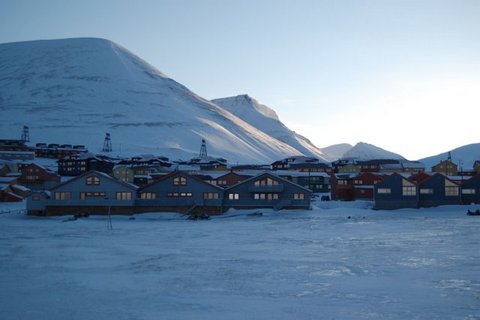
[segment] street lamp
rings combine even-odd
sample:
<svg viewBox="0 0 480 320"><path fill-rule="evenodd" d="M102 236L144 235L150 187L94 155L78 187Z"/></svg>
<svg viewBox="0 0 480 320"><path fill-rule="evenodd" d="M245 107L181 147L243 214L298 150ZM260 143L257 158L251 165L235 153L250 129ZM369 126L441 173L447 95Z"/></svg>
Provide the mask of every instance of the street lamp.
<svg viewBox="0 0 480 320"><path fill-rule="evenodd" d="M105 200L108 201L108 210L107 214L108 218L107 219L107 230L113 230L113 227L111 217L111 202L109 198L107 197L105 197Z"/></svg>

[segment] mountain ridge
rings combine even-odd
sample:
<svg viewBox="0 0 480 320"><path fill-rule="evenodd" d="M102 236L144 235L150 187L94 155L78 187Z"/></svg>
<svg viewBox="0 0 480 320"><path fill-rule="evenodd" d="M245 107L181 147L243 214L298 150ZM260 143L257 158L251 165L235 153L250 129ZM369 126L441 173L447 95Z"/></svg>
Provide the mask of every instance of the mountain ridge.
<svg viewBox="0 0 480 320"><path fill-rule="evenodd" d="M174 158L188 158L198 154L201 139L206 139L210 155L255 163L272 161L279 158L300 154L298 150L266 134L215 104L197 95L181 84L168 77L128 50L106 39L94 38L76 38L70 39L29 41L0 45L0 115L7 125L0 127L0 135L4 137L11 136L10 132L18 132L23 125L29 126L32 142L54 142L87 145L94 153L101 149L105 132L111 133L114 151L128 154L137 153L157 153Z"/></svg>
<svg viewBox="0 0 480 320"><path fill-rule="evenodd" d="M322 162L327 162L326 156L319 148L315 146L305 137L296 133L281 122L275 111L269 107L260 103L255 99L245 94L231 97L219 98L211 101L267 134L293 147L304 155L318 157Z"/></svg>

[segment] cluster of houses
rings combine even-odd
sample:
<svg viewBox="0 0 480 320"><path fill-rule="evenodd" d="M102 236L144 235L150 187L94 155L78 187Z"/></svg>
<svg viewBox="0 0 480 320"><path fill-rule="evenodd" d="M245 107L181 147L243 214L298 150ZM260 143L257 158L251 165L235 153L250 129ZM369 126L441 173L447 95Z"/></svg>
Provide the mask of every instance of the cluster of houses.
<svg viewBox="0 0 480 320"><path fill-rule="evenodd" d="M476 161L472 170L459 171L457 165L449 159L441 162L428 173L421 162L386 159L362 161L351 159L341 159L330 164L324 163L315 158L302 156L291 157L263 165L246 165L228 166L225 159L208 157L205 152L198 157L184 162L172 162L166 157L145 155L122 159L88 153L86 149L74 146L78 152L70 153L58 159L56 168L47 168L37 163L30 153L23 150L24 142L15 140L0 140L0 201L21 201L27 197L27 209L30 214L49 215L77 212L100 213L108 211L112 213L128 213L153 211L204 212L220 213L230 208L272 208L276 209L295 208L309 208L312 195L320 195L322 200L368 200L374 202L374 207L380 209L414 208L439 205L480 203L480 161Z"/></svg>
<svg viewBox="0 0 480 320"><path fill-rule="evenodd" d="M252 208L297 209L309 209L312 194L310 190L270 173L261 174L242 181L230 187L224 188L205 181L193 175L180 171L174 171L142 187L120 181L107 174L96 171L90 171L44 191L34 192L27 197L27 211L31 215L91 214L127 214L147 212L169 211L180 212L187 214L220 214L229 208L246 209Z"/></svg>

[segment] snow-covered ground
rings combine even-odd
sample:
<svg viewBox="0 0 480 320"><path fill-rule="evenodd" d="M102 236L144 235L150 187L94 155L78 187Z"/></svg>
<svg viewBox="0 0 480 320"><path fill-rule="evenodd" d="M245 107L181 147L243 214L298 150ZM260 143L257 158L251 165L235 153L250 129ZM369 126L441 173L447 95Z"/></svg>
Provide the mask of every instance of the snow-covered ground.
<svg viewBox="0 0 480 320"><path fill-rule="evenodd" d="M364 203L318 203L313 211L263 211L263 216L248 216L252 211L234 211L207 221L189 221L176 214L153 214L137 215L132 219L122 216L113 216L113 230L108 230L106 217L98 216L69 221L67 217L43 218L26 216L9 210L20 209L21 205L1 205L0 216L0 319L289 319L480 319L480 217L465 216L466 210L480 207L450 206L419 210L373 211Z"/></svg>

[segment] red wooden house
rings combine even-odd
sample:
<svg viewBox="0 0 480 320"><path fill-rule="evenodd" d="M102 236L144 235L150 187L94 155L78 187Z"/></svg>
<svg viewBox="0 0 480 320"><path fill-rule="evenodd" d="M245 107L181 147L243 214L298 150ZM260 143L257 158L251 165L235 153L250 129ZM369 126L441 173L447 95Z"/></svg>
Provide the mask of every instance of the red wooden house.
<svg viewBox="0 0 480 320"><path fill-rule="evenodd" d="M32 164L27 165L21 169L21 175L18 180L18 183L27 187L34 190L45 190L53 187L61 183L59 174L57 174L40 165L35 163L30 163Z"/></svg>
<svg viewBox="0 0 480 320"><path fill-rule="evenodd" d="M374 200L374 187L376 183L382 182L384 178L382 175L369 172L365 172L356 176L353 180L353 200Z"/></svg>

